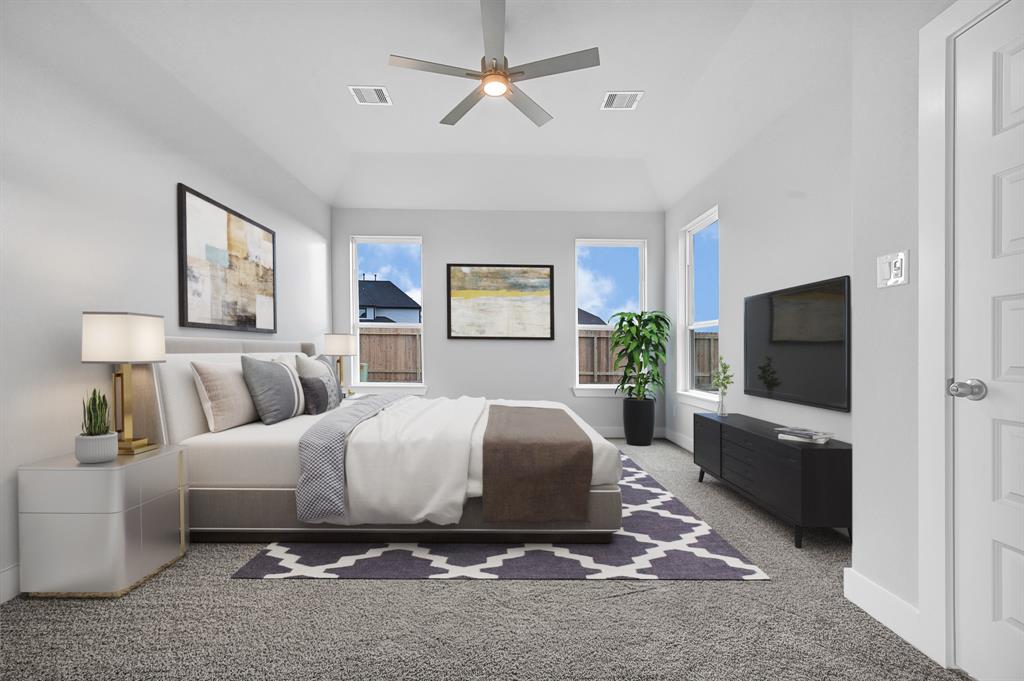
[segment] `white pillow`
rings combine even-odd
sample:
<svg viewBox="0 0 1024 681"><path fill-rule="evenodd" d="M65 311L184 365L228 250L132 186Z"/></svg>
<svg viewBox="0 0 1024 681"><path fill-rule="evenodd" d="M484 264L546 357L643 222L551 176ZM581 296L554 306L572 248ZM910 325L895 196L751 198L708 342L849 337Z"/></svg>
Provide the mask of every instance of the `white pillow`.
<svg viewBox="0 0 1024 681"><path fill-rule="evenodd" d="M210 432L219 432L256 421L259 417L254 403L251 397L240 365L194 361L190 363L198 394Z"/></svg>

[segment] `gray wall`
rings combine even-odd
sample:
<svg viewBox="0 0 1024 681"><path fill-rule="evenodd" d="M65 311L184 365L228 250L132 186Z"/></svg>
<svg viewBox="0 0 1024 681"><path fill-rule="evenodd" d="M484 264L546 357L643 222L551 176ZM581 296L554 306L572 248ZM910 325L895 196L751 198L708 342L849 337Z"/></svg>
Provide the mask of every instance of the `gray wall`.
<svg viewBox="0 0 1024 681"><path fill-rule="evenodd" d="M84 310L126 310L165 315L168 334L222 336L229 333L177 328L176 182L184 182L277 231L278 339L314 340L329 327L329 209L163 72L148 63L112 33L78 51L70 48L92 24L83 7L64 4L67 21L49 21L40 4L5 6L0 62L0 97L3 101L2 194L0 380L0 597L9 598L17 589L17 526L16 469L19 464L71 451L79 428L81 398L92 386L110 391L109 367L80 364L80 313Z"/></svg>
<svg viewBox="0 0 1024 681"><path fill-rule="evenodd" d="M662 254L664 237L663 213L506 212L333 209L333 303L336 332L350 329L350 236L422 236L425 373L429 397L468 395L502 398L557 400L568 404L595 428L610 434L621 433L621 396L574 397L573 390L575 363L574 239L579 238L636 238L648 240L648 306L661 309L664 283ZM555 341L447 340L445 264L452 262L554 264Z"/></svg>

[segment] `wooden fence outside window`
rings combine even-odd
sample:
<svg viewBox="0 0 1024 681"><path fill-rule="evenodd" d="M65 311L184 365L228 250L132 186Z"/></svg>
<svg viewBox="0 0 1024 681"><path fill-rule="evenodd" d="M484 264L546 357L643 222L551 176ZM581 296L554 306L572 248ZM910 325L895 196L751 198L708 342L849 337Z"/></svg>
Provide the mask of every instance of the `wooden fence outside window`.
<svg viewBox="0 0 1024 681"><path fill-rule="evenodd" d="M422 329L418 327L376 327L359 326L359 348L360 378L361 382L382 383L422 383Z"/></svg>

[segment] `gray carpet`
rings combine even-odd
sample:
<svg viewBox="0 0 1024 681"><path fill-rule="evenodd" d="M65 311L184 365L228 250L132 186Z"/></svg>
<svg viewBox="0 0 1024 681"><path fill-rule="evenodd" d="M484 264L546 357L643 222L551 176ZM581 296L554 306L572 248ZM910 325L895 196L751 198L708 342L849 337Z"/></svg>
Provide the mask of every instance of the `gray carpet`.
<svg viewBox="0 0 1024 681"><path fill-rule="evenodd" d="M622 448L773 579L767 582L626 582L274 580L232 580L230 576L260 548L252 544L196 544L186 558L136 591L117 601L15 599L0 607L0 641L3 679L154 679L537 679L743 679L800 680L963 679L941 668L842 598L842 568L850 563L848 539L831 531L808 531L802 551L792 547L791 530L709 479L700 485L689 454L666 442L647 448Z"/></svg>

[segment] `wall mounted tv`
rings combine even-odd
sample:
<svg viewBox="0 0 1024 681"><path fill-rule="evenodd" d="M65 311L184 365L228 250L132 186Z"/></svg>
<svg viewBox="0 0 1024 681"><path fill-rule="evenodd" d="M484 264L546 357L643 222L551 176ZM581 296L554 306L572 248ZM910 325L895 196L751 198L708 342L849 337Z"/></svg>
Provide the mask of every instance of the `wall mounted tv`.
<svg viewBox="0 0 1024 681"><path fill-rule="evenodd" d="M850 411L850 280L848 276L836 278L745 298L744 333L744 390L746 394L841 411Z"/></svg>

